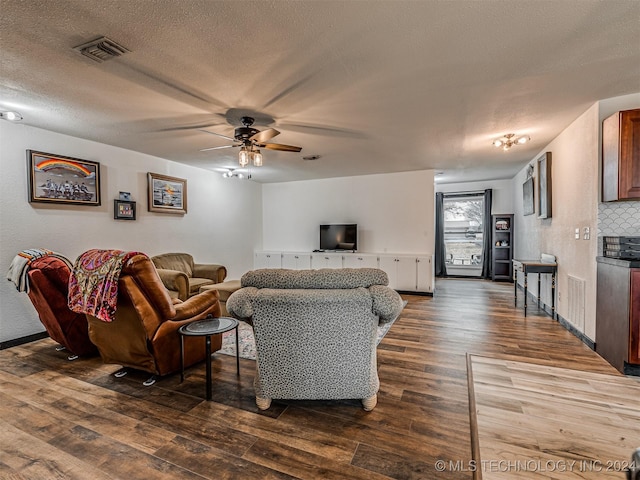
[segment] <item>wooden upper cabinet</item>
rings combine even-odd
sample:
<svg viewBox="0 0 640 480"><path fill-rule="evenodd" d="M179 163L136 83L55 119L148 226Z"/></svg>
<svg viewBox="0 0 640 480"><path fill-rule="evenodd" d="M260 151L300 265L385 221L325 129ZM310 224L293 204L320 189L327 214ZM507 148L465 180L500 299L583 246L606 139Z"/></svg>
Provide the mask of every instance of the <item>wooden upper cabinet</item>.
<svg viewBox="0 0 640 480"><path fill-rule="evenodd" d="M603 121L603 129L602 140L603 150L602 201L613 201L640 200L640 109L634 109L615 113Z"/></svg>

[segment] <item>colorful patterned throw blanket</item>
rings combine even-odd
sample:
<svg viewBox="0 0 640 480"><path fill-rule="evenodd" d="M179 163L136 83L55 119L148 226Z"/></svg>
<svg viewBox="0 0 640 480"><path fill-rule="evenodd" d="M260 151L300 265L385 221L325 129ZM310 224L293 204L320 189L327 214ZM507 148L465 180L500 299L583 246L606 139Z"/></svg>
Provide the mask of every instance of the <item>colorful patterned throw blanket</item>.
<svg viewBox="0 0 640 480"><path fill-rule="evenodd" d="M88 314L106 322L112 322L115 318L118 290L118 281L122 268L131 257L142 253L138 252L129 252L118 250L106 250L92 249L80 255L73 266L69 284L68 305L73 312Z"/></svg>
<svg viewBox="0 0 640 480"><path fill-rule="evenodd" d="M47 256L55 256L67 264L70 270L72 266L70 261L65 257L53 251L45 249L28 249L20 252L15 256L11 263L7 273L7 279L11 281L16 285L16 289L21 292L29 292L28 271L33 260Z"/></svg>

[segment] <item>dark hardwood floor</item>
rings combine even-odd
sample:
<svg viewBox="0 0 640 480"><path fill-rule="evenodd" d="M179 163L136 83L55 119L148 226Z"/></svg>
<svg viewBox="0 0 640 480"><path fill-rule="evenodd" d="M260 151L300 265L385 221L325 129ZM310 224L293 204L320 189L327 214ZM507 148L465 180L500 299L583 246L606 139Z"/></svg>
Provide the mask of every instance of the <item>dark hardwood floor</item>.
<svg viewBox="0 0 640 480"><path fill-rule="evenodd" d="M241 359L241 376L236 377L234 357L216 354L213 362L214 396L211 402L204 401L204 364L189 369L184 383L179 383L179 374L163 378L150 388L140 384L149 375L134 372L119 380L111 374L120 367L102 364L99 358L68 361L64 352L56 352L53 340L46 339L0 351L0 478L7 479L230 479L472 479L469 472L435 471L436 460L469 462L471 453L466 353L615 375L619 374L600 357L545 314L531 307L525 319L521 308L513 308L513 285L476 280L438 280L435 297L403 296L409 303L378 348L380 387L378 406L371 412L365 412L358 401L316 402L274 402L269 410L261 413L255 405L252 384L255 362Z"/></svg>

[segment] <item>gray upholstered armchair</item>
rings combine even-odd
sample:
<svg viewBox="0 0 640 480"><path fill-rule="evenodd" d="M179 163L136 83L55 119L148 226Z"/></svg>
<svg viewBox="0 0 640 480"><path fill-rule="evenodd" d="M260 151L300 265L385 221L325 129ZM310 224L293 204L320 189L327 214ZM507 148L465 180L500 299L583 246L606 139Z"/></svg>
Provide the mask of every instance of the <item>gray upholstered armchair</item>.
<svg viewBox="0 0 640 480"><path fill-rule="evenodd" d="M226 277L227 271L224 266L215 264L199 264L195 263L192 256L186 253L165 253L151 258L163 283L168 291L170 296L185 301L192 296L198 294L201 286L223 282Z"/></svg>
<svg viewBox="0 0 640 480"><path fill-rule="evenodd" d="M227 301L227 309L232 316L252 323L256 342L257 367L254 382L257 406L261 409L268 409L272 399L361 399L365 410L370 411L376 406L379 386L376 352L378 324L391 321L399 315L404 304L398 293L388 287L388 277L384 271L376 269L336 269L308 270L264 269L249 272L243 276L241 281L243 288L232 294Z"/></svg>

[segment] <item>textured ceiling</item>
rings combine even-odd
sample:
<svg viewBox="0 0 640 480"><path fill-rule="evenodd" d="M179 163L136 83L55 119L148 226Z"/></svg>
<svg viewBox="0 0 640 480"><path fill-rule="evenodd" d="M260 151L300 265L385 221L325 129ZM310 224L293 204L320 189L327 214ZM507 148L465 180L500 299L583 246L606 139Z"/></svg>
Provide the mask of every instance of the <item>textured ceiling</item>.
<svg viewBox="0 0 640 480"><path fill-rule="evenodd" d="M640 0L474 1L335 1L89 0L0 0L0 109L18 109L25 124L117 146L208 169L235 166L237 148L199 152L203 148L228 144L225 139L198 131L197 126L229 136L242 113L253 113L259 120L256 128L275 127L282 133L272 141L304 147L301 153L263 151L265 166L253 169L253 180L268 182L429 169L445 172L441 179L455 181L509 178L595 101L640 91ZM104 35L125 46L132 52L104 63L96 63L71 48ZM508 132L531 135L532 143L504 152L491 146L491 140ZM318 161L303 161L302 155L321 155Z"/></svg>

